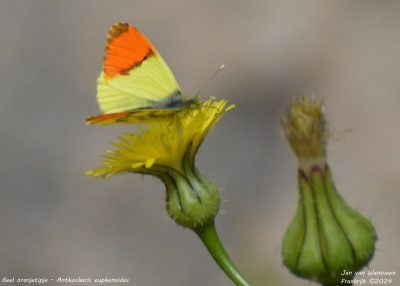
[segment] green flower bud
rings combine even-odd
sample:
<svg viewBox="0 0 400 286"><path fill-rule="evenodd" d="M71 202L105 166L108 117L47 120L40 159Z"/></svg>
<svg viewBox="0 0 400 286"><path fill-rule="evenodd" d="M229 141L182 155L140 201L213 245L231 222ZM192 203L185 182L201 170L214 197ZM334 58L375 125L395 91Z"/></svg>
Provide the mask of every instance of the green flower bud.
<svg viewBox="0 0 400 286"><path fill-rule="evenodd" d="M324 285L341 285L342 279L350 279L354 273L367 264L374 254L374 245L377 238L373 225L359 213L348 205L338 193L335 188L330 170L326 162L326 142L329 135L325 118L323 112L321 100L304 96L292 99L286 116L282 122L288 141L297 157L299 162L298 180L299 194L298 209L284 236L282 250L283 261L290 271L299 276L320 282Z"/></svg>
<svg viewBox="0 0 400 286"><path fill-rule="evenodd" d="M355 210L350 207L336 191L328 166L323 170L317 166L313 166L308 177L301 169L298 173L299 199L297 212L284 236L282 250L283 262L293 273L302 277L318 281L325 285L340 285L341 280L351 278L352 274L367 264L373 255L376 236L373 226L370 221L365 218ZM342 274L346 271L347 275Z"/></svg>

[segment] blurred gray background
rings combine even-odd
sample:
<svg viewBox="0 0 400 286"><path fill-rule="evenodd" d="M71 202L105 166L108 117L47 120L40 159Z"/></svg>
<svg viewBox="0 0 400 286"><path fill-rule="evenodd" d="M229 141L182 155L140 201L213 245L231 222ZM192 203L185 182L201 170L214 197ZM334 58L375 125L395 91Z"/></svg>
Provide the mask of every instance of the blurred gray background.
<svg viewBox="0 0 400 286"><path fill-rule="evenodd" d="M212 95L236 104L237 108L227 113L206 139L197 157L197 166L222 189L223 203L216 221L218 231L229 254L246 277L255 285L310 285L307 281L295 277L282 265L280 253L282 236L295 212L297 203L296 160L284 139L277 120L292 95L312 91L324 98L331 130L341 133L349 127L352 131L342 139L332 139L328 146L329 160L338 189L348 202L373 221L379 236L376 253L369 267L378 271L399 271L400 193L400 53L400 2L396 1L123 1L10 1L0 0L0 277L80 277L84 278L123 277L131 279L129 285L233 285L216 265L193 233L174 224L164 212L164 186L155 179L138 175L124 175L92 181L83 171L99 166L101 154L118 135L136 130L135 126L85 126L83 118L99 113L96 98L96 79L101 68L107 31L114 22L127 21L145 34L166 60L186 94L194 94L219 65L225 64L226 69L207 85L200 96L207 98ZM400 285L400 277L394 277L393 285Z"/></svg>

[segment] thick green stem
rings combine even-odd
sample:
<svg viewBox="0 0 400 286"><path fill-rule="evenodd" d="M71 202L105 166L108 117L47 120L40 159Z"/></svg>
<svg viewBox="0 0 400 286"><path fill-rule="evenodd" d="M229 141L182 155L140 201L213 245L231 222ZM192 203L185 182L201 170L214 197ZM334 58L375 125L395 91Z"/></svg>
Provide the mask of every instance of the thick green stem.
<svg viewBox="0 0 400 286"><path fill-rule="evenodd" d="M229 257L222 245L217 234L215 227L214 220L212 220L206 224L192 229L200 238L216 262L220 267L237 286L250 286L251 284L243 277Z"/></svg>

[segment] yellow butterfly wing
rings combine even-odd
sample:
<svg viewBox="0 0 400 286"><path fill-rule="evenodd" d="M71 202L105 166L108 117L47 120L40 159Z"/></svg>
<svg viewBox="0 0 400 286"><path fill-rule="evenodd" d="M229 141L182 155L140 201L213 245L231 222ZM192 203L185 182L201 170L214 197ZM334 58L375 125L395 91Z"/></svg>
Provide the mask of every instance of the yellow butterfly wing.
<svg viewBox="0 0 400 286"><path fill-rule="evenodd" d="M103 69L98 78L97 97L100 108L103 113L102 115L86 118L87 123L109 124L114 123L138 123L135 121L145 121L146 117L154 119L172 114L185 105L185 102L195 102L195 99L184 99L181 89L174 76L161 56L147 39L137 30L132 26L126 23L116 23L110 29L108 34Z"/></svg>

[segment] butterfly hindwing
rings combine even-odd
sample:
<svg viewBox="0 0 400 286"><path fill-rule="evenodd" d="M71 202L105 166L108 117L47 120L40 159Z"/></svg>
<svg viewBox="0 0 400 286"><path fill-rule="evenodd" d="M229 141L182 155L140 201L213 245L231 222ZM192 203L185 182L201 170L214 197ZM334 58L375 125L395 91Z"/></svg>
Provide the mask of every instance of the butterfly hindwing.
<svg viewBox="0 0 400 286"><path fill-rule="evenodd" d="M136 110L116 113L99 115L86 118L86 122L89 124L107 125L115 123L122 123L129 124L138 123L153 122L167 118L173 118L171 117L179 111L176 109L144 109L140 110Z"/></svg>

